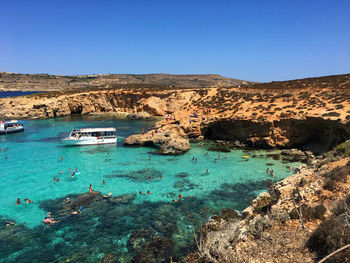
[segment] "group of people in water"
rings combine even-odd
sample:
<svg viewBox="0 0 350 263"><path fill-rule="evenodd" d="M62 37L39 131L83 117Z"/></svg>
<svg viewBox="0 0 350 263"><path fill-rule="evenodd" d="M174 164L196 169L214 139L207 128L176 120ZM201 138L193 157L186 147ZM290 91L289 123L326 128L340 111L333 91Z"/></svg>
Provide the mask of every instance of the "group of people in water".
<svg viewBox="0 0 350 263"><path fill-rule="evenodd" d="M33 201L29 199L26 197L25 197L24 201L26 201L24 202L28 204L33 203ZM22 204L22 203L19 197L18 197L16 201L16 205L18 205Z"/></svg>
<svg viewBox="0 0 350 263"><path fill-rule="evenodd" d="M0 152L7 152L9 148L8 147L4 148L6 147L0 147ZM4 158L6 161L8 158L7 154Z"/></svg>

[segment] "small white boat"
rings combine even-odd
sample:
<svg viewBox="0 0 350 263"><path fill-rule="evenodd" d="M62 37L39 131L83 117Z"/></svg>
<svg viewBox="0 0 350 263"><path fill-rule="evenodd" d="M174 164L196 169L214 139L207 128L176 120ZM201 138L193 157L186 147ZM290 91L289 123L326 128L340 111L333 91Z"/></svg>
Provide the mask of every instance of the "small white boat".
<svg viewBox="0 0 350 263"><path fill-rule="evenodd" d="M85 128L77 130L72 130L70 134L67 138L63 138L62 141L67 145L92 145L109 144L113 144L117 143L117 138L116 129L112 127L110 128Z"/></svg>
<svg viewBox="0 0 350 263"><path fill-rule="evenodd" d="M23 124L16 120L12 120L8 121L0 121L0 134L6 134L20 132L24 130Z"/></svg>

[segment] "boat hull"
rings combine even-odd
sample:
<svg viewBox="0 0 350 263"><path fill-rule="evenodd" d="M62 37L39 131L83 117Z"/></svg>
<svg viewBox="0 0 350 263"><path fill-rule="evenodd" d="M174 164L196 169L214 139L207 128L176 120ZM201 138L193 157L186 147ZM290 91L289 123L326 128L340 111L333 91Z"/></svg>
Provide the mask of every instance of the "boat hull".
<svg viewBox="0 0 350 263"><path fill-rule="evenodd" d="M5 130L0 130L0 135L3 134L3 135L8 134L20 132L24 131L24 127L17 127L15 128L9 128Z"/></svg>
<svg viewBox="0 0 350 263"><path fill-rule="evenodd" d="M116 144L117 142L117 138L95 138L91 137L87 139L83 138L66 138L62 139L62 142L66 145L78 146L93 145L112 144Z"/></svg>

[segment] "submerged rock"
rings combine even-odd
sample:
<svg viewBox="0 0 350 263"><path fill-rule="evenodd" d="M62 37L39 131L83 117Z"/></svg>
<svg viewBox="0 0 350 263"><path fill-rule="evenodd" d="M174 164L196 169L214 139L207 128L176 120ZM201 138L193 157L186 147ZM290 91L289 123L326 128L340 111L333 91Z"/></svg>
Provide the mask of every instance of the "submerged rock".
<svg viewBox="0 0 350 263"><path fill-rule="evenodd" d="M122 194L124 195L120 195L115 197L111 197L110 196L109 201L116 204L126 204L130 203L136 198L136 194Z"/></svg>

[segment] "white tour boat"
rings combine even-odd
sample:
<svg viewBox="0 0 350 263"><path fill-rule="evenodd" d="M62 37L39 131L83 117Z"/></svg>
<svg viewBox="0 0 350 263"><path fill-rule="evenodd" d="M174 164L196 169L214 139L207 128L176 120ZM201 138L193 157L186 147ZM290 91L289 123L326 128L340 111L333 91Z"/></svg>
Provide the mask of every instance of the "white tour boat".
<svg viewBox="0 0 350 263"><path fill-rule="evenodd" d="M0 134L7 134L11 133L20 132L24 130L23 124L19 121L15 120L12 120L8 121L0 121Z"/></svg>
<svg viewBox="0 0 350 263"><path fill-rule="evenodd" d="M112 127L110 128L85 128L77 130L72 130L69 136L70 137L64 138L62 140L63 142L68 145L92 145L109 144L113 144L117 143L117 138L116 129Z"/></svg>

